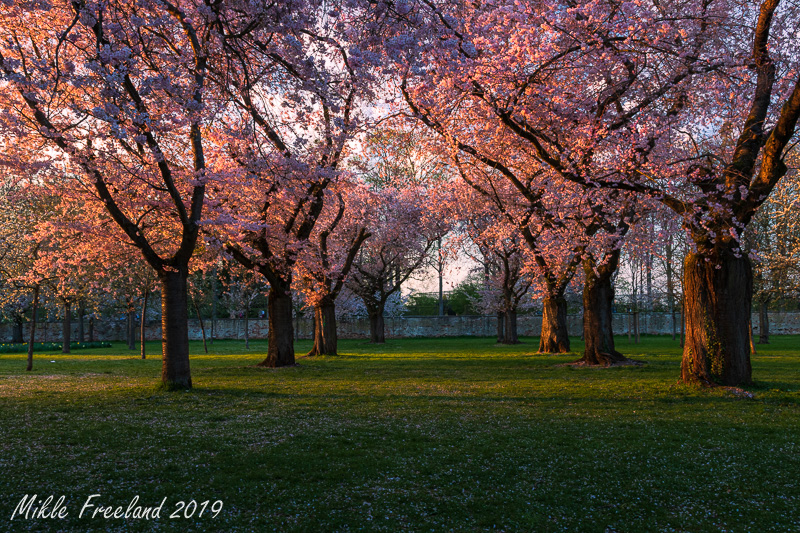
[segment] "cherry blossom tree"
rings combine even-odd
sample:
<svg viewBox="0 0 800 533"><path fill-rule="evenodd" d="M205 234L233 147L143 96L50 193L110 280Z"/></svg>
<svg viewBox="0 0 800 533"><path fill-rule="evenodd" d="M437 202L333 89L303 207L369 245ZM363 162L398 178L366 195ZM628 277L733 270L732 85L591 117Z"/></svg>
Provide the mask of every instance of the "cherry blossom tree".
<svg viewBox="0 0 800 533"><path fill-rule="evenodd" d="M305 301L314 308L314 344L308 355L337 355L336 300L343 289L361 247L371 234L368 230L370 203L376 199L365 186L343 180L337 183L337 191L329 190L329 194L334 195L339 205L329 202L330 207L317 224L297 266L298 277L304 280L303 289Z"/></svg>
<svg viewBox="0 0 800 533"><path fill-rule="evenodd" d="M498 317L498 342L505 344L519 344L517 322L517 313L523 303L523 298L528 296L534 279L525 268L524 249L522 244L512 238L502 242L500 247L496 243L490 250L490 274L493 270L495 274L488 279L494 290L495 296L493 305ZM491 298L491 293L487 291L486 297Z"/></svg>
<svg viewBox="0 0 800 533"><path fill-rule="evenodd" d="M582 265L583 269L583 333L585 348L581 362L590 365L601 365L605 366L627 362L627 358L616 350L613 329L613 315L614 289L612 280L619 267L621 253L627 234L637 217L635 210L643 208L633 200L616 206L620 209L616 216L600 211L614 204L606 203L603 207L593 210L600 214L587 222L594 237L583 253Z"/></svg>
<svg viewBox="0 0 800 533"><path fill-rule="evenodd" d="M583 337L589 341L583 359L583 363L605 365L621 361L625 358L613 349L613 337L610 331L611 298L610 279L616 269L617 261L605 261L599 271L592 255L605 248L618 251L628 227L627 222L617 227L619 200L619 193L608 194L603 191L586 191L540 166L508 167L485 156L474 157L468 147L469 160L465 161L457 154L453 159L465 183L492 205L506 232L496 240L495 247L505 239L525 245L524 259L527 269L536 278L536 290L542 297L543 312L539 351L543 353L570 352L570 342L567 329L567 305L565 293L582 262L591 261L589 270L584 269L588 283L586 304L591 306L584 314L590 319L584 321L585 327L598 328ZM601 233L617 235L611 243L606 243ZM425 118L435 129L441 126ZM495 150L502 152L502 147L494 146ZM606 314L609 320L598 320ZM594 340L604 340L598 346Z"/></svg>
<svg viewBox="0 0 800 533"><path fill-rule="evenodd" d="M481 294L481 307L486 311L497 314L498 343L515 345L519 342L517 330L517 311L521 307L524 296L528 295L534 280L532 274L526 266L525 245L521 236L516 229L496 207L494 202L461 180L452 182L451 187L455 193L446 207L448 216L455 222L460 238L454 239L456 246L465 238L478 253L470 253L470 258L483 266L484 285Z"/></svg>
<svg viewBox="0 0 800 533"><path fill-rule="evenodd" d="M437 217L434 211L428 210L428 203L435 203L441 194L418 187L398 189L391 187L376 191L375 213L369 228L371 236L364 244L355 258L351 274L347 281L347 287L361 298L366 308L370 324L370 338L373 343L385 343L384 318L386 305L402 286L429 258L438 240L450 230L450 222Z"/></svg>
<svg viewBox="0 0 800 533"><path fill-rule="evenodd" d="M417 12L400 14L395 36L387 41L387 54L405 68L400 90L416 115L436 130L459 152L497 170L528 164L544 164L565 180L585 187L625 190L659 200L680 215L693 247L684 261L687 335L681 373L684 382L732 385L751 382L748 334L752 272L739 244L742 231L786 171L784 159L794 133L800 107L796 63L797 35L790 29L797 18L797 5L777 0L764 0L756 5L707 0L694 2L528 2L504 1L488 4L453 2L423 2Z"/></svg>
<svg viewBox="0 0 800 533"><path fill-rule="evenodd" d="M3 317L12 322L12 343L23 343L23 324L27 320L26 315L33 302L32 290L20 278L32 267L38 246L26 236L34 234L35 219L31 216L35 211L28 202L21 201L15 189L4 183L0 192L0 307Z"/></svg>
<svg viewBox="0 0 800 533"><path fill-rule="evenodd" d="M269 349L262 366L275 367L294 365L292 310L293 271L328 201L338 202L335 196L326 195L326 190L338 181L350 139L359 132L363 119L360 105L369 94L370 64L363 56L350 54L349 43L359 40L357 15L362 13L354 2L310 1L277 3L254 6L249 2L218 3L212 6L229 61L224 71L213 71L214 79L231 103L223 120L226 131L219 144L233 163L234 173L224 184L211 186L212 203L219 214L208 222L218 228L216 238L227 253L246 268L260 272L269 282Z"/></svg>
<svg viewBox="0 0 800 533"><path fill-rule="evenodd" d="M255 272L244 268L236 263L224 265L223 290L221 301L229 310L231 319L243 318L243 334L246 349L250 349L249 326L249 315L254 301L267 289L262 277Z"/></svg>
<svg viewBox="0 0 800 533"><path fill-rule="evenodd" d="M49 239L43 237L36 231L37 225L46 220L54 199L45 195L40 195L36 187L21 187L4 184L0 204L0 282L0 297L4 306L10 304L16 307L15 313L19 316L24 310L19 307L22 302L30 301L30 324L26 371L33 370L33 352L36 339L36 327L42 293L47 287L50 276L49 272L40 270L39 257L40 251L49 247Z"/></svg>
<svg viewBox="0 0 800 533"><path fill-rule="evenodd" d="M151 294L156 287L157 279L154 272L138 255L134 255L132 250L124 248L117 253L107 251L101 256L95 258L95 265L100 266L104 272L94 275L95 283L104 291L103 300L106 305L113 302L115 311L123 310L125 317L125 336L129 350L135 350L136 334L136 315L138 310L140 315L139 322L140 359L146 359L146 322L148 303Z"/></svg>
<svg viewBox="0 0 800 533"><path fill-rule="evenodd" d="M220 59L215 21L204 5L190 2L77 1L35 2L23 0L5 2L0 18L0 128L25 148L3 162L24 171L32 170L68 200L104 215L89 215L96 220L112 220L116 226L107 230L123 234L140 252L159 277L162 286L163 350L162 383L168 389L191 388L188 349L186 286L189 264L196 246L207 178L211 172L205 147L205 134L212 122L214 106L207 96L208 61Z"/></svg>
<svg viewBox="0 0 800 533"><path fill-rule="evenodd" d="M93 290L97 290L102 285L108 285L99 281L111 281L102 272L118 272L118 269L108 269L101 266L105 259L106 247L98 245L98 241L76 229L70 222L85 216L83 209L78 205L63 201L54 196L48 196L49 188L30 185L26 189L38 197L38 202L47 198L47 216L41 218L35 228L31 228L31 236L34 240L47 244L39 249L36 258L35 270L46 274L46 285L54 303L60 304L59 314L62 320L62 353L69 353L72 340L72 326L73 308L86 300ZM126 250L126 255L130 255L130 250Z"/></svg>

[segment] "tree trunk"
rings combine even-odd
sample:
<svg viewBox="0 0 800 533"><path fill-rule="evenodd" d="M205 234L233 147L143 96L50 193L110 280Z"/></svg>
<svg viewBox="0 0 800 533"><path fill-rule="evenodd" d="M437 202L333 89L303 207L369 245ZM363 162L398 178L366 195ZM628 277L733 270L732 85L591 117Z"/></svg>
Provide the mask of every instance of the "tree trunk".
<svg viewBox="0 0 800 533"><path fill-rule="evenodd" d="M681 296L681 318L680 341L680 345L682 349L685 345L685 337L686 315L685 292Z"/></svg>
<svg viewBox="0 0 800 533"><path fill-rule="evenodd" d="M671 302L671 307L670 311L672 328L672 341L676 340L677 336L677 317L674 302Z"/></svg>
<svg viewBox="0 0 800 533"><path fill-rule="evenodd" d="M314 345L308 355L312 356L319 355L337 355L338 342L335 310L335 301L328 297L323 297L319 303L314 307Z"/></svg>
<svg viewBox="0 0 800 533"><path fill-rule="evenodd" d="M652 310L653 305L652 288L652 254L648 253L646 259L645 267L646 279L647 300L645 304L645 310Z"/></svg>
<svg viewBox="0 0 800 533"><path fill-rule="evenodd" d="M30 330L30 337L28 345L27 364L26 371L32 371L33 365L33 353L35 341L35 332L36 330L40 288L37 286L34 290L34 295L32 309L32 314Z"/></svg>
<svg viewBox="0 0 800 533"><path fill-rule="evenodd" d="M64 301L64 316L62 324L62 353L69 354L71 346L71 302L67 301Z"/></svg>
<svg viewBox="0 0 800 533"><path fill-rule="evenodd" d="M187 273L183 271L171 271L160 272L162 309L162 385L168 390L190 389L192 385L189 360L188 321L187 296Z"/></svg>
<svg viewBox="0 0 800 533"><path fill-rule="evenodd" d="M281 286L271 286L268 298L268 357L257 366L273 368L295 365L294 340L294 330L292 316L292 297L290 291L290 286L288 283Z"/></svg>
<svg viewBox="0 0 800 533"><path fill-rule="evenodd" d="M438 304L438 316L444 316L445 312L444 308L443 285L443 280L442 265L440 262L439 267L439 281Z"/></svg>
<svg viewBox="0 0 800 533"><path fill-rule="evenodd" d="M504 337L502 343L511 345L519 343L517 331L517 314L515 310L509 310L504 313Z"/></svg>
<svg viewBox="0 0 800 533"><path fill-rule="evenodd" d="M438 315L441 316L445 315L444 309L443 286L443 265L441 248L442 246L442 241L440 237L437 241L437 248L439 260L438 261L438 280L439 284L438 301Z"/></svg>
<svg viewBox="0 0 800 533"><path fill-rule="evenodd" d="M370 335L370 342L380 344L385 343L385 327L383 313L384 308L381 304L377 310L369 311Z"/></svg>
<svg viewBox="0 0 800 533"><path fill-rule="evenodd" d="M243 320L244 318L244 329L245 349L249 350L250 347L249 342L249 306L245 308Z"/></svg>
<svg viewBox="0 0 800 533"><path fill-rule="evenodd" d="M672 248L671 243L666 246L666 265L667 287L669 311L671 317L672 331L672 341L676 340L677 336L677 331L676 308L674 299L675 295L672 264Z"/></svg>
<svg viewBox="0 0 800 533"><path fill-rule="evenodd" d="M83 300L80 300L78 310L78 336L77 341L82 344L85 341L84 326L85 304Z"/></svg>
<svg viewBox="0 0 800 533"><path fill-rule="evenodd" d="M759 339L758 344L769 344L769 325L768 302L762 299L759 306Z"/></svg>
<svg viewBox="0 0 800 533"><path fill-rule="evenodd" d="M628 314L627 319L627 328L628 344L632 343L632 338L634 326L633 325L633 318L634 314L633 311L633 307L631 307Z"/></svg>
<svg viewBox="0 0 800 533"><path fill-rule="evenodd" d="M195 299L192 296L191 300L197 316L201 330L201 332L203 343L204 351L207 355L208 349L205 329L204 326L204 322L200 313L199 308L196 303Z"/></svg>
<svg viewBox="0 0 800 533"><path fill-rule="evenodd" d="M212 271L211 289L212 291L212 305L211 328L210 342L213 346L214 339L216 334L217 306L217 272L216 267ZM205 337L204 339L204 347L205 345ZM207 354L207 347L206 352Z"/></svg>
<svg viewBox="0 0 800 533"><path fill-rule="evenodd" d="M144 290L143 301L141 311L140 334L140 351L141 359L146 359L146 314L150 290Z"/></svg>
<svg viewBox="0 0 800 533"><path fill-rule="evenodd" d="M127 342L129 350L135 350L135 312L133 306L133 302L130 302L128 309L127 318Z"/></svg>
<svg viewBox="0 0 800 533"><path fill-rule="evenodd" d="M90 315L88 323L88 341L90 342L94 342L94 317Z"/></svg>
<svg viewBox="0 0 800 533"><path fill-rule="evenodd" d="M748 328L750 321L753 273L747 256L736 257L731 248L717 252L708 262L705 257L696 253L688 253L684 262L686 326L686 337L681 368L682 382L708 385L745 385L751 383L750 349Z"/></svg>
<svg viewBox="0 0 800 533"><path fill-rule="evenodd" d="M20 344L25 341L23 339L24 335L23 330L23 316L19 315L15 315L13 324L12 335L12 343L18 343Z"/></svg>
<svg viewBox="0 0 800 533"><path fill-rule="evenodd" d="M587 364L607 366L628 360L625 356L616 350L613 334L613 306L614 292L611 281L613 275L618 265L619 257L619 251L615 251L606 263L598 267L593 259L589 258L584 260L585 283L583 291L583 328L585 344L585 349L581 361Z"/></svg>
<svg viewBox="0 0 800 533"><path fill-rule="evenodd" d="M505 316L502 311L498 311L497 316L497 343L502 344L505 340Z"/></svg>
<svg viewBox="0 0 800 533"><path fill-rule="evenodd" d="M539 353L565 353L570 351L570 343L567 330L567 304L563 295L544 298L543 307L542 326L539 349Z"/></svg>

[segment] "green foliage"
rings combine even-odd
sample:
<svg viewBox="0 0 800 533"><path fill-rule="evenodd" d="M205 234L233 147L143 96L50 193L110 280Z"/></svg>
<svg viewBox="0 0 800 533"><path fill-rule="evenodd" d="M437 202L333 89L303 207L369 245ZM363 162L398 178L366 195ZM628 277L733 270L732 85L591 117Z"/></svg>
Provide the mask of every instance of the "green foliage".
<svg viewBox="0 0 800 533"><path fill-rule="evenodd" d="M17 353L28 353L28 343L4 343L0 345L0 353L8 354ZM74 349L112 348L112 344L108 342L70 342L70 348ZM62 343L49 342L47 343L34 343L34 353L39 352L43 352L58 351L62 350Z"/></svg>
<svg viewBox="0 0 800 533"><path fill-rule="evenodd" d="M425 294L413 294L408 299L406 304L407 314L412 315L438 315L438 311L439 307L438 298Z"/></svg>
<svg viewBox="0 0 800 533"><path fill-rule="evenodd" d="M535 354L537 339L523 338L524 345L498 346L489 338L407 339L380 346L342 339L339 357L299 358L299 366L277 370L255 367L265 357L266 341L254 341L248 353L235 341L216 341L206 357L199 342L191 343L194 390L182 394L155 391L162 367L160 357L138 360L120 342L100 353L52 354L26 374L23 355L0 355L0 433L2 440L0 531L317 531L725 531L794 532L800 522L798 442L800 438L800 337L776 337L753 358L754 401L723 390L678 385L680 346L668 338L645 336L639 345L617 337L617 348L646 366L596 369L557 366L579 358L578 353L549 356ZM102 505L127 505L136 493L147 506L166 498L171 511L178 500L224 500L220 516L152 521L77 519L87 495L101 493ZM22 494L65 494L69 515L65 520L8 521ZM296 344L300 354L311 348L308 340ZM584 348L578 339L571 339L577 353Z"/></svg>
<svg viewBox="0 0 800 533"><path fill-rule="evenodd" d="M477 300L479 292L479 284L471 282L464 282L451 291L443 295L444 299L444 313L450 315L476 315L480 313L475 304ZM434 293L418 293L410 296L406 304L407 314L416 316L439 315L439 303L438 296Z"/></svg>
<svg viewBox="0 0 800 533"><path fill-rule="evenodd" d="M364 141L364 155L353 159L354 166L361 169L362 179L377 189L392 187L417 186L426 186L446 178L446 166L440 157L420 149L424 137L428 132L424 131L389 128L380 128L369 134Z"/></svg>
<svg viewBox="0 0 800 533"><path fill-rule="evenodd" d="M478 284L473 282L464 282L456 287L449 295L448 302L449 308L457 315L475 315L480 314L474 302L478 301L480 288Z"/></svg>

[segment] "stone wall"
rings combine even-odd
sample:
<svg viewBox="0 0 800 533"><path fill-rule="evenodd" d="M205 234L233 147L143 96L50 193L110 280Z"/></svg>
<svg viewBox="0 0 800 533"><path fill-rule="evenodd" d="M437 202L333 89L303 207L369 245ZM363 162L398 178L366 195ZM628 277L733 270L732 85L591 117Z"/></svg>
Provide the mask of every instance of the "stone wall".
<svg viewBox="0 0 800 533"><path fill-rule="evenodd" d="M480 336L494 336L496 332L496 319L491 316L417 316L385 319L387 338L419 337ZM639 313L639 331L644 334L672 334L672 318L668 313ZM117 341L125 339L126 320L102 320L94 322L95 341ZM800 334L800 313L771 313L770 318L770 334ZM340 338L369 338L369 324L367 319L343 319L338 322L338 333ZM219 319L215 327L215 339L244 339L244 320ZM537 336L541 327L541 316L519 315L518 320L518 333L523 336ZM52 322L46 325L39 323L37 329L37 342L61 342L61 324ZM268 330L267 319L250 319L248 323L250 339L266 339ZM614 315L614 330L617 334L626 335L632 327L631 314L622 313ZM303 340L312 337L312 321L308 318L295 320L295 335ZM582 327L582 317L578 315L568 315L569 335L580 336ZM149 340L160 340L161 328L160 321L152 321L147 324L146 335ZM191 339L200 340L202 335L198 319L191 319L189 325ZM11 324L0 324L0 342L10 342L12 337ZM758 316L753 314L754 335L758 335ZM211 322L207 319L204 323L207 335L211 334ZM73 320L73 340L77 340L77 322ZM24 329L24 339L28 338L27 323ZM676 315L679 329L681 315Z"/></svg>

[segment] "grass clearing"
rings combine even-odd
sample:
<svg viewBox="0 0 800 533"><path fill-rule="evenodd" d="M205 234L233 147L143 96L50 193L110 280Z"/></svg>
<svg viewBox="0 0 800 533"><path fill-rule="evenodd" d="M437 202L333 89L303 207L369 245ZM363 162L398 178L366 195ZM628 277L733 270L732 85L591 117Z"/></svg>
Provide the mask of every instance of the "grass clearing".
<svg viewBox="0 0 800 533"><path fill-rule="evenodd" d="M525 337L519 346L496 346L491 338L390 340L384 347L347 339L340 342L341 357L300 358L298 367L272 370L253 366L264 358L266 342L253 340L247 353L239 341L217 341L206 356L200 343L192 343L193 391L174 393L156 391L161 365L158 343L148 346L153 357L143 361L119 343L108 349L36 354L33 373L24 373L24 354L0 355L0 531L620 531L799 531L800 525L800 336L783 336L753 355L754 400L678 385L680 348L668 338L646 337L636 346L619 337L618 349L647 365L599 370L556 366L579 355L535 355L538 340ZM167 498L160 520L77 519L86 497L98 493L98 505L126 506L136 494L149 507ZM64 519L8 520L21 497L32 494L65 496L69 515ZM223 500L218 517L167 518L179 501ZM310 341L299 341L297 354L310 350Z"/></svg>

